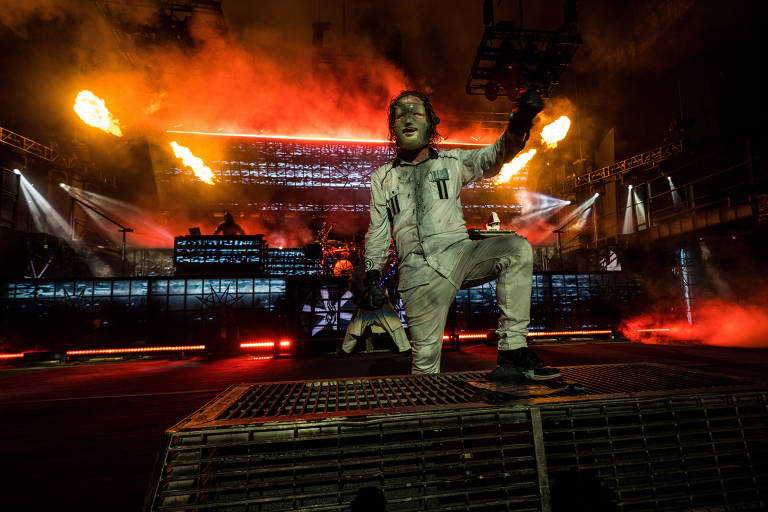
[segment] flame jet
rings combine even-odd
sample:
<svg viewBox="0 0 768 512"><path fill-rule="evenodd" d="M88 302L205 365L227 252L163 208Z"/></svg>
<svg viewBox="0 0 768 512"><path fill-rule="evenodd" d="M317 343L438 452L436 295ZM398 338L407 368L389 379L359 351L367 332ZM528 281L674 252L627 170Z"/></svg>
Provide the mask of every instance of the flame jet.
<svg viewBox="0 0 768 512"><path fill-rule="evenodd" d="M105 106L105 102L90 91L84 90L78 93L73 109L86 124L96 127L107 133L120 137L122 136L122 132L119 120L114 117Z"/></svg>
<svg viewBox="0 0 768 512"><path fill-rule="evenodd" d="M511 162L505 163L496 179L496 184L502 184L508 182L512 177L520 172L526 166L536 153L536 149L532 149L526 152L518 154Z"/></svg>
<svg viewBox="0 0 768 512"><path fill-rule="evenodd" d="M181 146L173 140L170 144L176 157L181 159L184 165L190 167L201 181L213 186L215 176L210 168L206 166L200 158L195 156L188 147Z"/></svg>
<svg viewBox="0 0 768 512"><path fill-rule="evenodd" d="M547 145L547 147L551 149L556 147L558 143L566 137L571 123L570 119L566 116L562 116L543 128L541 134L542 142Z"/></svg>

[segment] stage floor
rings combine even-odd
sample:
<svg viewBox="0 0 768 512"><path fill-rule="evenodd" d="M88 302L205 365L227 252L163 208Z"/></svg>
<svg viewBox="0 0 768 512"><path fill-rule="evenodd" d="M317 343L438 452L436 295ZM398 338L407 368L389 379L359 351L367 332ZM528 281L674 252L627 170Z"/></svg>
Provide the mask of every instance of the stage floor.
<svg viewBox="0 0 768 512"><path fill-rule="evenodd" d="M3 441L2 488L1 508L11 510L70 509L102 510L102 503L118 501L122 507L110 510L137 510L141 507L164 431L199 408L232 384L371 376L401 375L409 372L409 361L402 356L380 352L341 358L330 356L276 359L256 359L247 355L223 359L192 358L180 360L160 359L93 362L18 368L0 366L0 434ZM678 366L740 378L758 379L768 384L768 349L748 349L696 346L639 345L622 342L583 342L539 345L535 347L542 358L553 366L570 366L645 362ZM443 370L447 372L468 371L488 371L495 366L496 349L483 345L465 345L460 352L448 351L443 352Z"/></svg>

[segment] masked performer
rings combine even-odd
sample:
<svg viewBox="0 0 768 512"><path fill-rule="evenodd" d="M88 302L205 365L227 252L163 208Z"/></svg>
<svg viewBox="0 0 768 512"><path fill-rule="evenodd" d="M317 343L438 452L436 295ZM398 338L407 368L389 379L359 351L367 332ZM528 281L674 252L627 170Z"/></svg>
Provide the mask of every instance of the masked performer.
<svg viewBox="0 0 768 512"><path fill-rule="evenodd" d="M477 240L469 240L459 196L463 185L499 174L502 166L524 147L534 118L543 107L541 98L533 91L527 91L519 97L516 110L510 115L507 128L492 145L473 150L456 149L438 152L435 147L438 119L426 95L416 91L403 91L389 105L389 133L397 151L395 159L379 168L371 177L371 221L366 237L366 266L368 283L376 283L390 244L390 228L399 257L399 290L407 312L413 350L413 374L439 373L443 333L449 308L458 290L497 279L496 293L500 315L498 323L498 366L488 377L499 380L544 380L560 377L559 370L546 366L527 345L526 337L529 320L532 279L532 248L526 239L515 235ZM369 293L375 293L374 286L369 286Z"/></svg>

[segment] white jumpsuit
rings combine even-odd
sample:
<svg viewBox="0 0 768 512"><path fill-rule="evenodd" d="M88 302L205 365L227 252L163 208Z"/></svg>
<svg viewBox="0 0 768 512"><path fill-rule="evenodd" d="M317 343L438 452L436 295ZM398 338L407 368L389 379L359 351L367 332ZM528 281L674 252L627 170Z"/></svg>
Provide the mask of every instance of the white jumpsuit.
<svg viewBox="0 0 768 512"><path fill-rule="evenodd" d="M443 333L448 311L458 289L498 279L496 290L500 314L498 326L499 350L511 350L526 346L526 336L530 315L530 299L532 280L532 250L529 242L520 236L498 237L481 240L469 240L460 199L461 188L466 184L496 175L504 164L525 146L521 137L505 131L494 144L474 150L455 149L441 152L431 150L428 160L414 164L394 160L377 169L371 178L371 221L366 237L366 269L380 269L386 260L390 241L390 228L400 260L399 271L400 275L399 290L404 303L410 329L413 352L413 373L439 373Z"/></svg>

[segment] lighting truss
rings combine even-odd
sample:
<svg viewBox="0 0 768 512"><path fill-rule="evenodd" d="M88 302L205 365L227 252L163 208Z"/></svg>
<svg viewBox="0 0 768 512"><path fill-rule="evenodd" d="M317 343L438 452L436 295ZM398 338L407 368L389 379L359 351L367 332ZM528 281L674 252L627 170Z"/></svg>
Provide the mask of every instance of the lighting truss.
<svg viewBox="0 0 768 512"><path fill-rule="evenodd" d="M503 94L511 98L516 97L518 89L534 85L542 96L548 97L581 44L581 38L577 33L567 30L550 31L538 30L526 30L515 28L514 22L502 21L493 26L486 26L465 87L467 95L484 95L492 101Z"/></svg>
<svg viewBox="0 0 768 512"><path fill-rule="evenodd" d="M0 126L0 142L12 148L18 152L44 160L51 163L55 166L71 172L75 175L79 175L98 179L101 182L114 184L114 178L107 178L96 170L92 165L74 157L64 155L56 151L49 147Z"/></svg>
<svg viewBox="0 0 768 512"><path fill-rule="evenodd" d="M625 174L632 170L644 167L653 167L673 156L684 151L684 142L674 142L653 149L580 176L573 178L565 179L563 187L564 192L606 181Z"/></svg>

